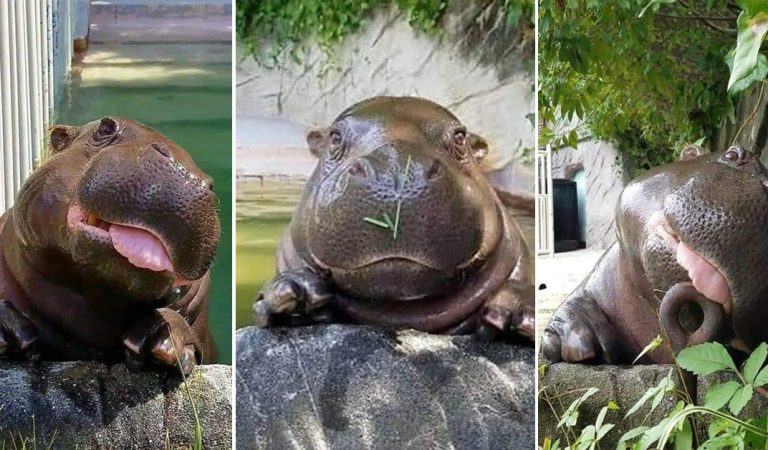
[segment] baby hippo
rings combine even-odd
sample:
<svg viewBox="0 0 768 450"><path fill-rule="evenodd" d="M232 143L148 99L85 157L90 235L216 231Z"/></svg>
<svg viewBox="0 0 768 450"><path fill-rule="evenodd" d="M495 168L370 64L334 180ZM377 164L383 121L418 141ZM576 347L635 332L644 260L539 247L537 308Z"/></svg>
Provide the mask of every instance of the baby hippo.
<svg viewBox="0 0 768 450"><path fill-rule="evenodd" d="M279 246L277 257L278 275L263 287L252 308L257 326L302 324L339 321L391 328L410 328L437 333L478 333L487 337L520 335L532 341L534 330L533 288L529 276L529 256L523 234L481 169L481 161L488 151L487 141L469 131L450 111L428 100L410 97L374 97L349 107L326 128L310 132L307 139L311 153L319 159ZM531 198L506 192L500 197L531 212Z"/></svg>
<svg viewBox="0 0 768 450"><path fill-rule="evenodd" d="M767 310L768 278L760 273L761 268L768 267L768 246L763 241L768 210L768 171L755 155L739 146L709 154L691 148L683 152L681 160L651 169L625 186L616 208L617 240L582 283L558 308L546 328L542 343L542 353L551 361L606 363L613 364L629 363L659 334L671 345L672 352L660 348L642 357L643 363L671 363L676 352L687 346L707 341L720 341L740 350L750 350L768 339L764 318Z"/></svg>
<svg viewBox="0 0 768 450"><path fill-rule="evenodd" d="M207 321L209 274L220 234L211 179L198 168L185 150L157 132L130 119L107 117L80 127L56 125L49 130L52 156L32 174L21 189L13 207L0 217L0 355L9 358L60 360L94 359L111 363L126 358L132 368L146 364L189 373L196 364L215 361L216 357Z"/></svg>

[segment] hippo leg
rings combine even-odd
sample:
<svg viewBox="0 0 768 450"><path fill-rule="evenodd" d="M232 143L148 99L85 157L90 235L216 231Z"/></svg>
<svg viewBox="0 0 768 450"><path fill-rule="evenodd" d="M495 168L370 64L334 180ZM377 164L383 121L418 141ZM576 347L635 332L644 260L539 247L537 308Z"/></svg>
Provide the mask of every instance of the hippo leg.
<svg viewBox="0 0 768 450"><path fill-rule="evenodd" d="M513 337L520 337L533 343L535 334L535 305L533 291L530 284L512 280L508 280L500 291L489 300L483 307L481 311L481 324L477 331L480 336L494 337L498 335Z"/></svg>
<svg viewBox="0 0 768 450"><path fill-rule="evenodd" d="M126 362L130 368L136 368L150 362L170 368L179 368L187 376L203 358L201 342L184 317L174 310L167 308L160 308L138 322L125 334L123 342L126 347Z"/></svg>
<svg viewBox="0 0 768 450"><path fill-rule="evenodd" d="M25 317L8 301L0 299L0 358L10 358L37 359L38 355L35 349L35 344L38 337L37 331L34 325Z"/></svg>
<svg viewBox="0 0 768 450"><path fill-rule="evenodd" d="M551 362L563 361L568 362L591 362L613 364L621 362L623 355L621 342L617 332L595 300L589 297L571 297L558 308L545 329L542 345L542 351L545 357Z"/></svg>
<svg viewBox="0 0 768 450"><path fill-rule="evenodd" d="M279 274L265 286L254 302L252 309L255 326L263 327L273 325L276 320L285 319L292 324L296 324L297 320L303 323L324 323L333 320L328 309L323 307L328 305L332 295L328 285L321 276L308 268L299 269L283 272Z"/></svg>

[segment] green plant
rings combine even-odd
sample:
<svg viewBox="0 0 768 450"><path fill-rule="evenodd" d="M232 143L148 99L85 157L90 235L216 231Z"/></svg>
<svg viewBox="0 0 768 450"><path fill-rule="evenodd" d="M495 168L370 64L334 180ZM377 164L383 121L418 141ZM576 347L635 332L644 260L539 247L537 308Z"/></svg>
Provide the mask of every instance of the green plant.
<svg viewBox="0 0 768 450"><path fill-rule="evenodd" d="M31 417L31 426L30 435L26 436L20 431L16 433L10 432L6 434L0 427L1 438L0 445L0 450L49 450L53 448L58 433L55 429L49 439L37 435L37 429L35 417L33 414ZM0 406L0 411L2 410L2 406Z"/></svg>
<svg viewBox="0 0 768 450"><path fill-rule="evenodd" d="M286 60L298 61L309 45L319 47L331 59L334 50L344 38L357 32L376 9L394 5L414 29L437 37L442 34L442 19L448 6L448 0L240 0L236 6L236 31L239 41L245 45L247 53L253 56L257 62L268 67L278 67ZM508 23L516 23L520 20L534 21L534 0L502 0Z"/></svg>
<svg viewBox="0 0 768 450"><path fill-rule="evenodd" d="M409 172L412 159L410 155L409 155L403 172L399 173L397 179L397 202L394 221L390 218L389 214L385 212L382 216L382 220L364 216L363 221L382 228L387 229L392 231L392 238L393 240L397 239L400 223L400 219L402 204L402 195L405 188L405 184Z"/></svg>
<svg viewBox="0 0 768 450"><path fill-rule="evenodd" d="M197 400L193 396L190 387L190 383L184 373L180 358L179 357L181 350L176 345L174 338L169 338L173 346L176 355L177 365L182 377L182 382L193 413L194 422L195 422L193 430L192 447L193 450L202 450L202 435L203 431L199 413L199 394ZM167 324L169 336L172 336L172 331ZM196 373L200 373L198 369Z"/></svg>
<svg viewBox="0 0 768 450"><path fill-rule="evenodd" d="M615 141L630 176L640 171L673 160L682 146L703 138L708 139L728 120L734 120L734 104L740 93L766 77L768 70L768 60L759 50L768 29L768 3L758 0L710 0L699 2L684 0L621 0L609 3L595 0L541 0L539 14L539 116L548 126L541 131L541 142L558 148L564 146L577 147L579 141L589 138Z"/></svg>
<svg viewBox="0 0 768 450"><path fill-rule="evenodd" d="M686 393L676 390L673 377L674 368L655 386L647 390L644 394L625 414L624 419L648 407L648 413L654 411L665 398L677 396L678 400L670 412L658 423L646 425L647 415L642 425L626 432L619 439L617 449L647 450L657 443L656 448L665 448L668 443L673 442L677 450L692 449L694 442L694 429L707 430L698 449L747 448L768 448L768 415L757 416L754 411L749 412L750 420L738 418L751 405L756 394L768 398L768 392L764 388L768 383L768 367L764 367L768 353L768 345L763 343L754 350L741 367L737 366L724 346L719 343L704 343L681 350L676 359L678 369L684 369L698 376L705 376L720 372L730 375L736 379L713 384L708 387L703 405L695 405ZM596 388L591 388L570 404L559 417L558 427L566 440L566 447L561 447L560 439L545 438L542 445L545 450L564 449L594 449L615 425L605 421L607 413L621 409L612 401L599 412L595 424L590 424L578 431L578 408L591 396L598 392ZM553 411L557 396L547 395L543 389L539 395ZM709 421L702 421L703 417L709 417Z"/></svg>

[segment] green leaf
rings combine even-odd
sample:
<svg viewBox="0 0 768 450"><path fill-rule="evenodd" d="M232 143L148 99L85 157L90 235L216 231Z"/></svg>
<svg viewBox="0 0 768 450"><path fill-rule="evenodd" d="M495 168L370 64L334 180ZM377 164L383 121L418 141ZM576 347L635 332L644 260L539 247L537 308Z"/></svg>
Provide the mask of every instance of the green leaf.
<svg viewBox="0 0 768 450"><path fill-rule="evenodd" d="M731 380L721 384L712 385L708 390L705 397L704 406L716 410L720 409L727 404L734 394L742 385L735 381Z"/></svg>
<svg viewBox="0 0 768 450"><path fill-rule="evenodd" d="M651 406L651 410L655 409L663 398L665 394L674 390L674 383L672 380L672 369L670 369L667 376L660 381L658 385L647 390L643 395L630 409L626 414L625 419L640 409L649 399L654 398Z"/></svg>
<svg viewBox="0 0 768 450"><path fill-rule="evenodd" d="M760 53L758 56L757 64L754 68L748 75L734 83L729 92L735 96L748 89L753 85L765 79L768 74L768 59L764 54ZM726 56L725 60L729 68L732 70L734 57L734 52L733 50Z"/></svg>
<svg viewBox="0 0 768 450"><path fill-rule="evenodd" d="M393 222L388 213L384 212L383 217L384 221L389 229L394 229L395 227L394 223Z"/></svg>
<svg viewBox="0 0 768 450"><path fill-rule="evenodd" d="M766 437L757 434L753 432L748 430L745 435L744 441L748 449L749 448L765 448L766 442ZM751 420L750 423L760 429L765 430L768 426L768 416L764 415L756 419Z"/></svg>
<svg viewBox="0 0 768 450"><path fill-rule="evenodd" d="M762 369L758 374L755 379L753 383L754 386L759 387L763 386L768 383L768 366Z"/></svg>
<svg viewBox="0 0 768 450"><path fill-rule="evenodd" d="M596 393L599 389L591 387L581 396L572 402L563 414L557 425L557 429L563 426L570 427L575 426L578 420L578 409L584 401Z"/></svg>
<svg viewBox="0 0 768 450"><path fill-rule="evenodd" d="M737 371L736 367L731 357L723 345L717 342L707 342L683 349L677 356L677 361L679 366L699 376L708 375L717 371L726 370Z"/></svg>
<svg viewBox="0 0 768 450"><path fill-rule="evenodd" d="M746 405L751 399L753 395L753 386L748 384L742 387L734 394L729 403L729 408L732 413L737 416Z"/></svg>
<svg viewBox="0 0 768 450"><path fill-rule="evenodd" d="M383 221L378 220L370 217L364 217L363 220L364 221L371 224L378 226L385 229L389 229L389 224Z"/></svg>
<svg viewBox="0 0 768 450"><path fill-rule="evenodd" d="M632 364L635 364L641 357L647 353L656 349L664 342L660 335L658 335L648 344L644 348L633 361Z"/></svg>
<svg viewBox="0 0 768 450"><path fill-rule="evenodd" d="M761 45L768 31L768 13L760 10L753 9L749 11L742 11L737 20L737 27L738 33L733 65L728 85L729 92L735 83L747 77L755 68L758 64L758 56ZM750 16L750 12L755 14Z"/></svg>
<svg viewBox="0 0 768 450"><path fill-rule="evenodd" d="M744 363L743 372L745 379L750 383L754 382L759 370L762 368L768 355L768 344L762 342L750 355L746 362Z"/></svg>
<svg viewBox="0 0 768 450"><path fill-rule="evenodd" d="M650 428L646 426L641 426L630 430L620 437L617 448L629 448L626 444L627 442L640 436L644 434Z"/></svg>
<svg viewBox="0 0 768 450"><path fill-rule="evenodd" d="M688 420L684 420L682 424L682 428L676 431L674 435L674 442L676 450L689 450L693 448L692 429L690 424Z"/></svg>
<svg viewBox="0 0 768 450"><path fill-rule="evenodd" d="M607 405L607 408L610 410L618 410L620 409L619 405L615 402L616 401L610 400Z"/></svg>
<svg viewBox="0 0 768 450"><path fill-rule="evenodd" d="M657 10L659 5L662 4L670 4L675 3L676 0L651 0L640 12L637 17L643 17L643 16L648 8L650 7L654 8L654 12L655 11Z"/></svg>

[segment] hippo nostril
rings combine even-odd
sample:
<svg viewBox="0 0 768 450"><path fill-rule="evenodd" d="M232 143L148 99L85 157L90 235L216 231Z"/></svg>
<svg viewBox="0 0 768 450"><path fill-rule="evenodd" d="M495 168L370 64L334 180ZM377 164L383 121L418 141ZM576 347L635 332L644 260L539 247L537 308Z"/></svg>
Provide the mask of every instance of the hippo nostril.
<svg viewBox="0 0 768 450"><path fill-rule="evenodd" d="M162 155L168 158L171 156L170 151L167 146L161 143L155 143L151 144L152 148Z"/></svg>
<svg viewBox="0 0 768 450"><path fill-rule="evenodd" d="M435 160L430 166L427 171L426 176L427 174L427 179L431 181L437 178L442 172L442 164L437 160Z"/></svg>

